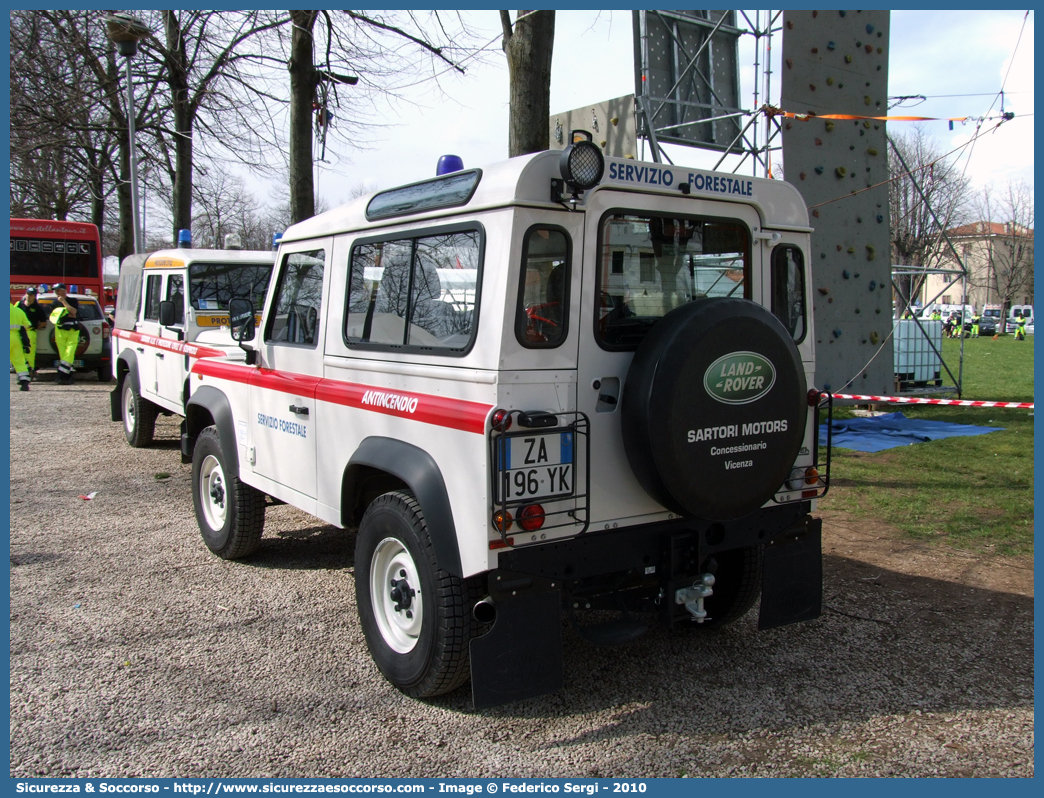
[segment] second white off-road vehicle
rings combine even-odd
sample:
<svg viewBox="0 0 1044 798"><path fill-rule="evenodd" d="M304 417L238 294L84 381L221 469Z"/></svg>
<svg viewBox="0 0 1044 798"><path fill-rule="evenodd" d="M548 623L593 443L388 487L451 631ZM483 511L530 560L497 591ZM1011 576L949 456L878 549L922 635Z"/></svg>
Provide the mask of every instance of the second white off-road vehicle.
<svg viewBox="0 0 1044 798"><path fill-rule="evenodd" d="M246 362L214 357L193 364L183 454L192 456L194 508L206 545L221 558L241 558L259 547L268 495L343 527L358 527L354 560L357 609L373 659L388 680L411 696L433 696L471 679L475 705L486 706L554 690L563 684L562 612L594 643L626 643L658 619L677 629L707 629L739 619L759 600L761 628L818 617L822 590L820 523L809 514L827 486L828 463L817 447L817 410L830 399L813 388L814 359L807 275L810 230L799 192L784 182L604 157L590 140L568 147L386 190L290 227L281 240L276 271L259 327L250 301L231 301L232 330L247 351Z"/></svg>
<svg viewBox="0 0 1044 798"><path fill-rule="evenodd" d="M227 304L234 298L245 298L260 305L264 299L274 263L275 252L234 249L195 249L187 247L129 256L121 263L110 369L117 384L111 395L111 420L123 423L126 439L131 446L142 447L152 442L156 417L161 413L182 415L191 389L188 377L192 363L200 357L243 356L230 335Z"/></svg>

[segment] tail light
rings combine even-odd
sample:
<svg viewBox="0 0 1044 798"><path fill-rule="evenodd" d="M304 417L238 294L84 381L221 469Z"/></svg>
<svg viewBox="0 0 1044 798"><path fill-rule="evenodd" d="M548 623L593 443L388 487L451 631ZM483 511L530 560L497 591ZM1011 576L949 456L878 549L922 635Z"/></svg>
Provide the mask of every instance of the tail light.
<svg viewBox="0 0 1044 798"><path fill-rule="evenodd" d="M818 471L815 467L811 466L805 470L805 482L810 485L816 485L819 481L819 475Z"/></svg>
<svg viewBox="0 0 1044 798"><path fill-rule="evenodd" d="M534 531L538 530L543 526L545 519L545 512L541 505L537 504L528 505L520 509L517 520L520 527L527 531Z"/></svg>
<svg viewBox="0 0 1044 798"><path fill-rule="evenodd" d="M492 429L501 432L505 432L511 428L512 422L510 412L502 409L499 409L494 411L491 417L491 423Z"/></svg>
<svg viewBox="0 0 1044 798"><path fill-rule="evenodd" d="M101 326L103 339L109 339L111 336L111 331L109 325L104 321Z"/></svg>
<svg viewBox="0 0 1044 798"><path fill-rule="evenodd" d="M499 532L504 533L510 531L514 520L510 512L506 510L499 510L494 513L492 521L494 526Z"/></svg>

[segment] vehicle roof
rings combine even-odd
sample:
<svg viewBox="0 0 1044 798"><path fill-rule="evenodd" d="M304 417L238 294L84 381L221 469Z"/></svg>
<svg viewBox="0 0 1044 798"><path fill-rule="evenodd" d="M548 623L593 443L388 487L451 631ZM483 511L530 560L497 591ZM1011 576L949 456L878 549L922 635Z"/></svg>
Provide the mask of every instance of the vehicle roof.
<svg viewBox="0 0 1044 798"><path fill-rule="evenodd" d="M464 205L381 219L373 222L366 220L366 209L374 194L367 195L289 227L282 237L283 243L361 230L373 230L431 219L439 219L519 204L560 209L562 205L550 201L550 179L561 179L560 166L562 151L553 150L513 158L481 168L481 177L470 200ZM755 206L765 227L808 230L808 215L805 203L797 189L784 181L618 158L606 158L602 182L585 194L578 206L578 210L594 192L611 189L664 195L672 197L739 202ZM702 184L709 177L743 182L750 194L727 193L711 190L697 190L690 180L698 175ZM613 178L614 164L635 174L642 168L648 176L670 171L673 179L657 183ZM688 182L692 193L684 196L678 186ZM425 176L420 182L434 178Z"/></svg>
<svg viewBox="0 0 1044 798"><path fill-rule="evenodd" d="M93 301L100 304L98 297L94 295L75 293L67 293L67 296L75 299L78 301ZM57 299L57 294L53 292L45 292L43 293L38 293L37 298L38 302L45 299Z"/></svg>
<svg viewBox="0 0 1044 798"><path fill-rule="evenodd" d="M271 250L256 251L252 250L178 248L159 250L146 254L144 261L144 268L182 268L196 261L219 262L235 263L240 262L274 263L275 252Z"/></svg>

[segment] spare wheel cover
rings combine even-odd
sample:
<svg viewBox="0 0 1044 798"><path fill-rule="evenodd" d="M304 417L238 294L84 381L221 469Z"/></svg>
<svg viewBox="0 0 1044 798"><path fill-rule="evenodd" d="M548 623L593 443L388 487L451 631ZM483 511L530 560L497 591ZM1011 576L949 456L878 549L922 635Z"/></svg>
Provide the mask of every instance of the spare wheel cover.
<svg viewBox="0 0 1044 798"><path fill-rule="evenodd" d="M636 351L624 388L621 405L624 446L632 469L645 490L662 505L680 514L715 520L737 519L758 509L783 486L802 445L808 411L805 372L792 337L766 308L744 299L715 298L696 300L668 313L651 331Z"/></svg>

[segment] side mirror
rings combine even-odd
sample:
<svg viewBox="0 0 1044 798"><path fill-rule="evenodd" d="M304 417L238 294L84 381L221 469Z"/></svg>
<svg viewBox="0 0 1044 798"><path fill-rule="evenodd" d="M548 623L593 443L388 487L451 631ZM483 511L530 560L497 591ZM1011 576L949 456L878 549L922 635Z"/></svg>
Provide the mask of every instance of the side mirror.
<svg viewBox="0 0 1044 798"><path fill-rule="evenodd" d="M160 301L159 308L159 319L161 326L169 327L175 323L175 306L173 302L168 300Z"/></svg>
<svg viewBox="0 0 1044 798"><path fill-rule="evenodd" d="M255 312L253 304L249 299L231 299L229 304L230 324L232 338L240 344L244 341L253 339L256 331Z"/></svg>

